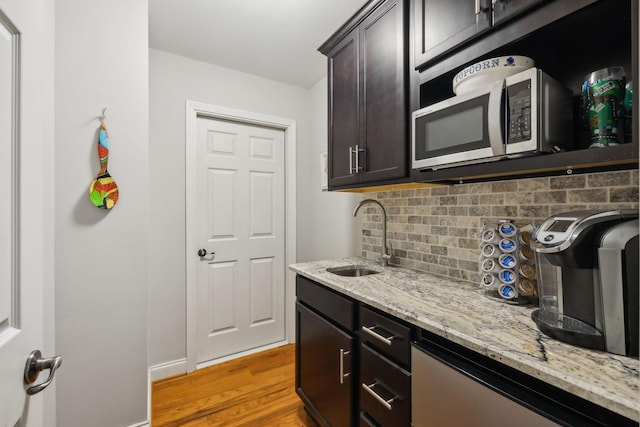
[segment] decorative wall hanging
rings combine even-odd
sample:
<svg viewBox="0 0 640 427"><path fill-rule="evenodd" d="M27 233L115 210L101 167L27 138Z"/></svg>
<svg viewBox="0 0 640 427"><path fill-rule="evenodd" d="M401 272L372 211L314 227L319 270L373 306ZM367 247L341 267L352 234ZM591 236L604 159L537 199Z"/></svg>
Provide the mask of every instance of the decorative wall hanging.
<svg viewBox="0 0 640 427"><path fill-rule="evenodd" d="M119 191L116 183L107 170L110 149L108 135L104 122L106 107L100 116L101 122L98 133L98 155L100 163L100 170L97 175L90 185L89 192L90 199L95 206L104 209L110 209L118 202Z"/></svg>

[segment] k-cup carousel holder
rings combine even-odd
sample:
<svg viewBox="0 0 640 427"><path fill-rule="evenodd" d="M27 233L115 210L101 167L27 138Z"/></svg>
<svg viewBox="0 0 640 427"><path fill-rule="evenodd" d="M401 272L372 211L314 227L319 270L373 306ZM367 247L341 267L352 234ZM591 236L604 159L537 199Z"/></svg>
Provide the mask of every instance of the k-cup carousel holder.
<svg viewBox="0 0 640 427"><path fill-rule="evenodd" d="M537 272L534 253L530 246L531 237L534 231L534 226L530 224L519 226L508 220L501 220L495 223L485 223L482 228L480 236L481 244L481 260L480 264L481 284L486 297L514 305L537 304L538 300L537 289Z"/></svg>

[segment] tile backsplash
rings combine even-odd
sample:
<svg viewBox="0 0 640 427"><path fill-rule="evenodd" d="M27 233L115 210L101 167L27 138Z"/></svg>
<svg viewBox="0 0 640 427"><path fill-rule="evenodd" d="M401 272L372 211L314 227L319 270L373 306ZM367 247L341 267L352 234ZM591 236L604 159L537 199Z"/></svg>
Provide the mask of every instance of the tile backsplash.
<svg viewBox="0 0 640 427"><path fill-rule="evenodd" d="M474 183L426 188L365 193L363 197L377 199L383 204L387 213L387 238L392 247L393 262L403 266L452 278L466 280L479 283L480 242L479 231L484 223L507 219L513 220L518 225L531 223L537 226L547 217L562 212L584 209L601 209L638 208L638 170L564 176L532 178L483 183ZM366 206L363 218L362 241L362 257L376 261L380 255L382 217L379 209L373 206Z"/></svg>

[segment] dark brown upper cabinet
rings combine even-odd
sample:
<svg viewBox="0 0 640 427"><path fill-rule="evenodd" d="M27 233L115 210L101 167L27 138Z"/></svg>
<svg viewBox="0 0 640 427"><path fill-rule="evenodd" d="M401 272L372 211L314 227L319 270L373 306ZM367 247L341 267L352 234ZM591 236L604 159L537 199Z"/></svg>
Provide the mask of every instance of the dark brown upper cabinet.
<svg viewBox="0 0 640 427"><path fill-rule="evenodd" d="M468 42L492 27L504 22L543 0L414 0L414 16L416 29L415 56L414 65L416 69L422 68L430 62L434 61L451 50Z"/></svg>
<svg viewBox="0 0 640 427"><path fill-rule="evenodd" d="M365 186L407 177L409 172L407 135L408 121L408 0L373 0L368 3L318 49L328 57L328 184L330 190Z"/></svg>

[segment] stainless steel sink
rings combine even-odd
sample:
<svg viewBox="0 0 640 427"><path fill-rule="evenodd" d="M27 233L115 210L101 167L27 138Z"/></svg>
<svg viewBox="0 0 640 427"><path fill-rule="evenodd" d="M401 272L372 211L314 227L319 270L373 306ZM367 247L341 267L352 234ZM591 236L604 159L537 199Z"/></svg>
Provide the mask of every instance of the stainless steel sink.
<svg viewBox="0 0 640 427"><path fill-rule="evenodd" d="M351 277L358 277L381 273L375 270L364 267L355 266L354 264L349 266L335 267L331 268L327 268L327 271L334 274L342 276Z"/></svg>

